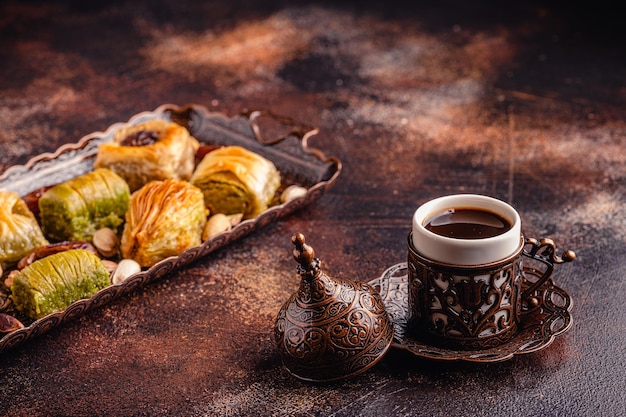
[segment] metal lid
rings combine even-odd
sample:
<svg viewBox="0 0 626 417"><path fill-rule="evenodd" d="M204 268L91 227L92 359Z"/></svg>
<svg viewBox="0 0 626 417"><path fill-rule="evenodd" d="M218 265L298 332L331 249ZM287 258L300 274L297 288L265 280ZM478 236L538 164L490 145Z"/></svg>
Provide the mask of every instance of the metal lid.
<svg viewBox="0 0 626 417"><path fill-rule="evenodd" d="M299 289L285 303L280 310L275 321L274 333L275 341L285 366L295 376L303 380L320 382L338 380L354 376L363 372L375 365L385 354L391 345L394 335L392 324L381 297L375 289L369 284L331 277L323 271L312 247L305 243L305 238L300 232L291 238L295 248L292 254L298 263L298 270L301 280Z"/></svg>

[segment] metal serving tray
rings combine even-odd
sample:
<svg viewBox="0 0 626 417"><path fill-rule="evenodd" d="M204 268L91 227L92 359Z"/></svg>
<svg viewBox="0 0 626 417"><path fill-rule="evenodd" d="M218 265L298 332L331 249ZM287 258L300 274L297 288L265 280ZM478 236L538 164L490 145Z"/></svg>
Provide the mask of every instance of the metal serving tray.
<svg viewBox="0 0 626 417"><path fill-rule="evenodd" d="M139 124L149 120L162 119L175 122L187 128L194 137L204 144L215 145L239 145L270 159L280 171L282 182L281 188L294 184L300 185L308 189L305 195L285 203L271 207L255 218L242 221L230 230L185 251L177 256L170 257L130 277L122 283L108 286L90 298L77 301L61 311L53 313L34 321L18 317L26 327L4 334L0 333L0 353L10 349L107 303L140 287L150 283L179 268L206 256L216 250L294 212L318 199L336 180L341 170L341 162L336 158L325 156L323 152L308 146L308 139L318 133L317 129L267 111L247 111L235 117L228 117L222 113L210 112L204 106L194 105L180 106L165 104L152 111L137 114L126 123L116 123L104 132L95 132L83 137L78 143L62 145L56 152L43 154L33 158L24 165L13 166L0 175L0 189L10 190L24 196L42 187L59 183L91 171L99 145L113 140L115 131L125 126ZM7 301L8 289L0 283L0 312L11 313L11 304Z"/></svg>

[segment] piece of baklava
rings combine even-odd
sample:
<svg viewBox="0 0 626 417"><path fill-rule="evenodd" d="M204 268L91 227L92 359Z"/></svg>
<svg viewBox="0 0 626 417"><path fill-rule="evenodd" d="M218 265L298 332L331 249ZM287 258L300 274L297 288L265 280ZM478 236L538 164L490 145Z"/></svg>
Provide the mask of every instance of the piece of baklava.
<svg viewBox="0 0 626 417"><path fill-rule="evenodd" d="M190 182L202 190L207 208L213 213L233 214L242 213L246 219L257 216L268 207L280 185L281 181L279 172L272 162L258 154L238 146L225 146L212 151L205 155L194 171Z"/></svg>
<svg viewBox="0 0 626 417"><path fill-rule="evenodd" d="M130 192L128 185L120 176L105 168L100 168L52 187L43 194L39 200L40 218L44 234L50 241L91 241L94 233L101 228L108 227L114 230L123 223L125 214L129 204Z"/></svg>
<svg viewBox="0 0 626 417"><path fill-rule="evenodd" d="M57 253L38 260L27 266L14 276L11 288L11 298L17 310L25 314L32 319L37 319L53 312L62 310L77 300L89 298L98 291L110 284L109 273L99 257L87 250L81 249L73 249Z"/></svg>
<svg viewBox="0 0 626 417"><path fill-rule="evenodd" d="M171 178L176 179L189 180L195 165L195 155L200 143L190 134L186 128L173 122L168 122L164 120L152 120L133 126L127 126L115 132L114 141L99 145L94 167L106 167L117 173L126 180L132 192L151 181Z"/></svg>
<svg viewBox="0 0 626 417"><path fill-rule="evenodd" d="M205 207L202 192L196 187L185 181L172 179L160 181L153 181L147 184L132 194L121 239L121 250L123 257L137 261L143 267L148 267L169 256L178 255L188 248L201 244L202 232L207 219L208 211Z"/></svg>
<svg viewBox="0 0 626 417"><path fill-rule="evenodd" d="M25 201L21 199L17 193L10 191L0 190L0 267L4 267L17 263L21 258L40 246L48 244L34 215L28 207Z"/></svg>

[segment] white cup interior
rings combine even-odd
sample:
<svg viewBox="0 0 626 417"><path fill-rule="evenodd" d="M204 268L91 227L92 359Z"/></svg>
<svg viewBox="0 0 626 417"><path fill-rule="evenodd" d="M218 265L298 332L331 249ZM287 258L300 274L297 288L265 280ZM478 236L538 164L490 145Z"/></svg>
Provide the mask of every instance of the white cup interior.
<svg viewBox="0 0 626 417"><path fill-rule="evenodd" d="M412 243L415 250L425 258L447 264L456 265L472 266L493 263L507 258L517 252L520 248L521 222L519 215L513 207L502 201L491 197L474 194L457 194L436 198L420 206L413 215L412 234ZM459 209L461 208L474 208L490 211L499 215L505 219L512 225L511 229L497 236L479 239L461 239L441 236L425 228L425 224L431 217L450 209Z"/></svg>

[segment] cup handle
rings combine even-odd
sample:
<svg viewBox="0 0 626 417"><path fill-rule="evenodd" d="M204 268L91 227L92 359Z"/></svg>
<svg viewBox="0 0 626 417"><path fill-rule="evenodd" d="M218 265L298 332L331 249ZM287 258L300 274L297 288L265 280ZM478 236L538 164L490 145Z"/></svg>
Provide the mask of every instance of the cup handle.
<svg viewBox="0 0 626 417"><path fill-rule="evenodd" d="M566 250L561 256L557 255L555 242L548 238L544 238L539 241L533 238L526 238L523 251L523 255L543 263L547 267L540 278L526 289L522 294L522 299L526 301L531 294L536 290L543 285L546 280L552 275L555 265L573 261L577 257L573 250ZM525 248L529 245L529 249Z"/></svg>

